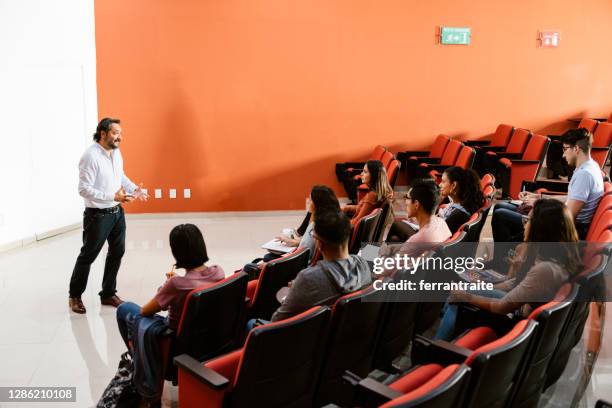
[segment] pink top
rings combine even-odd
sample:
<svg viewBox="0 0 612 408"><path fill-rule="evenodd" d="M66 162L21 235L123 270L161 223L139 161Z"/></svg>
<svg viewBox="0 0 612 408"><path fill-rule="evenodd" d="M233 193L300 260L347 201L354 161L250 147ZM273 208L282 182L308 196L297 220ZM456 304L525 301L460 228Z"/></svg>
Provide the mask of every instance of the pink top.
<svg viewBox="0 0 612 408"><path fill-rule="evenodd" d="M173 329L177 329L180 320L185 300L189 292L197 288L204 288L224 279L226 275L220 266L214 265L207 268L203 271L189 271L183 276L175 276L165 282L165 283L158 291L154 298L160 306L162 310L168 310L169 327Z"/></svg>
<svg viewBox="0 0 612 408"><path fill-rule="evenodd" d="M383 245L379 251L379 256L384 257L392 257L397 254L406 255L410 257L416 257L429 250L434 248L438 244L444 242L452 236L451 232L445 220L439 216L432 215L429 223L425 225L414 234L403 244L389 245Z"/></svg>

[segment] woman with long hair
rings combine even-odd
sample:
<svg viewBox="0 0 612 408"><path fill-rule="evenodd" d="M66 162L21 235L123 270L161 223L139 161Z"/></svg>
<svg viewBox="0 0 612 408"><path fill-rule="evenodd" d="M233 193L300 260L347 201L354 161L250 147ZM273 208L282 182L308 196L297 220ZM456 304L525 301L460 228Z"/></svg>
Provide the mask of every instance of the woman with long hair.
<svg viewBox="0 0 612 408"><path fill-rule="evenodd" d="M312 232L314 227L314 217L316 213L321 213L325 211L340 211L340 206L337 197L332 189L323 185L314 185L311 191L308 203L308 207L310 216L308 225L302 234L300 238L282 234L276 237L285 245L291 247L304 247L310 249L310 256L311 260L315 252L315 241L312 236ZM265 262L280 256L280 255L270 253L263 257Z"/></svg>
<svg viewBox="0 0 612 408"><path fill-rule="evenodd" d="M451 232L455 233L461 225L468 221L472 214L476 213L483 205L485 199L480 186L480 181L477 174L472 170L455 166L446 169L443 173L440 184L440 190L442 197L448 197L449 203L445 207L440 209L438 213L440 217L444 218Z"/></svg>
<svg viewBox="0 0 612 408"><path fill-rule="evenodd" d="M524 242L517 247L516 254L511 263L508 279L494 286L495 291L452 291L448 302L464 302L472 304L483 310L498 314L506 314L513 312L525 316L535 307L553 299L560 287L581 270L582 266L578 246L578 235L571 214L563 202L552 199L542 199L535 202L533 209L525 222ZM451 340L454 332L458 306L447 303L442 321L436 335L437 339Z"/></svg>
<svg viewBox="0 0 612 408"><path fill-rule="evenodd" d="M361 176L362 183L368 185L368 193L359 201L357 205L347 205L341 209L350 217L351 223L354 227L358 223L361 218L370 214L373 210L382 206L385 202L393 199L393 191L387 179L386 171L381 161L377 160L369 160L364 166Z"/></svg>

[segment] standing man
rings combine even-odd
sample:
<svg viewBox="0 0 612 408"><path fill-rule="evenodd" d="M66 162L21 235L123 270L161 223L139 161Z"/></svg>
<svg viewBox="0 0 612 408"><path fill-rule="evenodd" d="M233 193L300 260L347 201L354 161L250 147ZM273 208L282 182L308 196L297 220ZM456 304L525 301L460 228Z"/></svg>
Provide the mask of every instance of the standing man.
<svg viewBox="0 0 612 408"><path fill-rule="evenodd" d="M85 209L83 223L83 244L72 274L69 291L69 306L73 312L82 314L87 312L80 298L86 287L91 265L97 257L105 242L108 241L108 253L106 259L100 296L102 304L116 307L123 302L116 294L116 278L125 249L125 237L126 227L123 208L120 203L126 203L138 198L144 201L148 198L141 188L133 183L123 172L123 160L119 148L122 136L122 131L119 119L105 118L99 122L93 138L95 143L86 150L79 162L79 194L85 199Z"/></svg>

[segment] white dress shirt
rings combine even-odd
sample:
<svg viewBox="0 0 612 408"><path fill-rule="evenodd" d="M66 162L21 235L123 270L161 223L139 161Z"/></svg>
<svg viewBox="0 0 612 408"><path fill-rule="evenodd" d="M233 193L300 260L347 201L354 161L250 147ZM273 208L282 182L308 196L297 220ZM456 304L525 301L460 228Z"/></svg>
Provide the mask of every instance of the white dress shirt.
<svg viewBox="0 0 612 408"><path fill-rule="evenodd" d="M112 150L109 156L106 150L99 143L95 143L87 149L82 156L79 163L79 194L84 198L85 206L92 208L109 208L120 204L114 200L115 194L122 186L128 194L133 193L138 187L124 174L123 167L123 160L119 149Z"/></svg>

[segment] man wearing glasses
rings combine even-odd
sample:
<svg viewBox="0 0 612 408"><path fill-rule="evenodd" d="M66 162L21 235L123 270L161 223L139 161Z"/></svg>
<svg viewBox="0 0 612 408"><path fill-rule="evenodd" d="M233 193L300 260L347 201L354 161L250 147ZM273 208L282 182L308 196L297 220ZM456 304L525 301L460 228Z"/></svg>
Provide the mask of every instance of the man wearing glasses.
<svg viewBox="0 0 612 408"><path fill-rule="evenodd" d="M602 173L598 163L591 158L592 135L584 128L565 131L561 139L563 147L563 157L569 165L576 168L569 183L567 195L554 195L546 197L563 200L573 216L580 239L585 239L591 221L604 191ZM498 203L494 211L492 222L494 241L499 242L513 242L522 241L524 216L518 212L518 206L510 203ZM539 193L523 192L518 196L526 206L532 206L535 201L543 197Z"/></svg>

